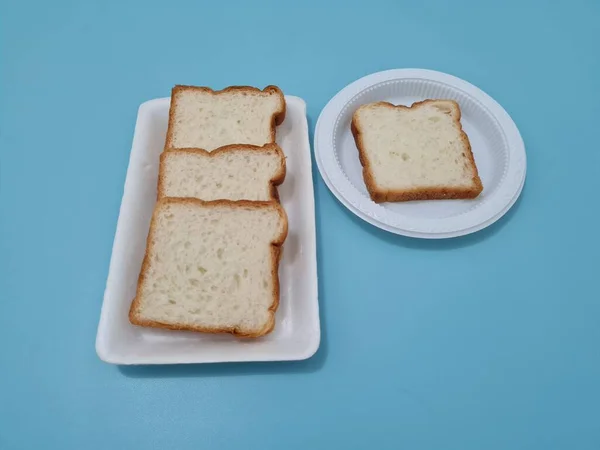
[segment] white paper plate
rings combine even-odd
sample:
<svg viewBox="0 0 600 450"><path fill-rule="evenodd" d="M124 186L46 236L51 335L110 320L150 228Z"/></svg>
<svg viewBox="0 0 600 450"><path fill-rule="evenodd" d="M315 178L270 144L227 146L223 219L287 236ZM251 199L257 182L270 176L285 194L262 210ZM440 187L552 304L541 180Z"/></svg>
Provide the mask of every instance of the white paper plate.
<svg viewBox="0 0 600 450"><path fill-rule="evenodd" d="M505 110L489 96L476 87L456 77L438 72L420 69L398 69L376 73L357 80L338 93L324 108L317 122L315 134L315 156L320 173L332 193L351 211L369 223L391 232L411 237L430 238L448 238L472 233L490 225L504 215L516 201L524 185L526 170L526 156L523 141L515 124ZM463 128L469 138L484 189L476 200L442 200L377 204L370 199L362 175L362 168L350 127L351 115L361 104L377 101L386 101L407 106L428 98L444 98L456 100L461 107Z"/></svg>
<svg viewBox="0 0 600 450"><path fill-rule="evenodd" d="M288 216L289 223L288 236L284 244L279 270L281 296L274 331L263 338L243 340L229 335L215 335L144 328L131 325L128 319L128 311L136 290L137 281L143 257L150 220L156 199L159 158L165 142L170 98L152 100L140 105L117 227L96 341L96 351L103 361L118 364L158 364L293 360L307 359L316 352L320 343L320 326L318 302L314 198L305 101L297 97L286 96L287 110L285 122L277 128L277 142L285 152L287 170L285 182L279 187L280 200Z"/></svg>

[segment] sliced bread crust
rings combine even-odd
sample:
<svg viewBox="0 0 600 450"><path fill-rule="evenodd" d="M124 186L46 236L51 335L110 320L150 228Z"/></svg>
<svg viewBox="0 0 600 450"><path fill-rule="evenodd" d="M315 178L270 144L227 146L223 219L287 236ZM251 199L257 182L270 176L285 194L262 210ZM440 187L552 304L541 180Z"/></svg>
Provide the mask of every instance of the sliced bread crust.
<svg viewBox="0 0 600 450"><path fill-rule="evenodd" d="M232 144L249 144L256 145L257 143L236 141L232 142L226 142L213 148L206 148L200 145L189 145L177 146L174 141L175 134L179 125L177 116L177 110L181 96L187 93L202 93L213 97L217 100L224 97L234 94L242 96L248 96L269 98L273 96L277 97L277 106L272 112L270 119L270 135L267 141L258 143L258 146L270 143L275 143L276 139L276 127L284 121L286 114L286 104L284 95L280 88L271 84L262 90L258 88L250 86L230 86L221 90L214 90L208 87L201 86L177 85L172 88L167 134L165 144L165 150L181 148L201 148L208 151L212 151L216 148Z"/></svg>
<svg viewBox="0 0 600 450"><path fill-rule="evenodd" d="M430 99L415 103L409 107L401 105L394 105L388 102L377 102L363 105L354 112L351 123L351 129L358 151L360 161L363 168L363 176L367 189L372 200L377 203L422 200L451 199L470 199L475 198L481 193L483 189L468 137L462 128L461 121L461 112L458 103L452 100L443 100ZM435 185L406 189L384 189L378 186L373 171L372 164L367 155L364 140L364 133L369 132L360 121L360 112L367 108L388 108L392 110L397 109L412 111L425 106L443 104L444 108L449 107L448 111L443 111L451 116L459 138L462 142L464 153L467 160L464 167L472 172L471 187Z"/></svg>
<svg viewBox="0 0 600 450"><path fill-rule="evenodd" d="M240 201L219 200L208 202L193 198L165 198L158 201L153 214L147 239L146 251L138 280L136 296L132 302L129 313L129 319L132 324L141 326L177 330L183 330L207 333L227 333L246 338L254 338L266 335L273 330L275 323L275 314L279 306L280 290L278 270L282 245L287 237L288 229L287 214L278 202ZM157 320L144 317L142 310L144 288L149 279L149 272L157 258L154 251L157 221L158 217L162 212L163 208L170 205L188 205L199 208L234 208L259 209L264 208L271 209L279 215L281 227L275 237L270 243L270 274L272 278L272 301L268 309L268 319L259 327L250 329L239 326L223 326L219 327L203 326L174 321Z"/></svg>
<svg viewBox="0 0 600 450"><path fill-rule="evenodd" d="M284 182L286 174L286 159L284 154L280 147L276 144L267 144L261 147L252 145L241 145L235 144L221 147L210 152L200 149L187 148L168 151L162 153L160 159L158 186L158 198L169 197L191 197L209 201L218 199L235 200L254 200L263 201L274 200L279 201L277 186ZM197 195L181 195L176 192L169 192L167 187L168 163L179 156L187 156L194 157L199 159L216 160L222 157L233 156L238 156L243 158L245 156L252 158L254 153L265 155L270 155L278 160L278 167L270 179L265 180L269 185L269 192L270 198L250 198L241 194L235 196L235 198L229 193L222 192L223 194L214 198L207 198L199 193L200 189L196 188ZM235 176L235 174L222 174L221 182L226 183L229 175ZM194 179L186 181L189 189L197 183Z"/></svg>

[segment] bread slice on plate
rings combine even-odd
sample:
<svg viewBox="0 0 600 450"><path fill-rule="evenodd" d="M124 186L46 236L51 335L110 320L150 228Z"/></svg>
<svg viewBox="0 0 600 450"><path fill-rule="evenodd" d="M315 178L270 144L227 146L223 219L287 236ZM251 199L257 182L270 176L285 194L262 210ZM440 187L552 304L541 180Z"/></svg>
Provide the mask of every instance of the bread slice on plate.
<svg viewBox="0 0 600 450"><path fill-rule="evenodd" d="M172 90L167 135L165 149L199 148L210 152L220 147L232 144L247 144L259 146L269 143L276 143L276 126L284 121L286 109L285 99L281 90L275 86L268 86L263 90L246 86L234 86L218 91L205 87L176 85Z"/></svg>
<svg viewBox="0 0 600 450"><path fill-rule="evenodd" d="M448 199L470 199L478 196L483 188L468 138L461 126L461 112L458 104L451 100L426 100L414 104L410 107L383 102L370 103L359 107L353 114L351 127L363 169L363 175L366 186L372 200L378 203L417 200Z"/></svg>
<svg viewBox="0 0 600 450"><path fill-rule="evenodd" d="M169 197L191 197L209 201L218 199L264 201L278 199L276 186L283 182L286 174L286 159L280 147L275 144L267 144L262 147L247 145L229 145L210 152L199 149L185 149L168 151L161 154L158 188L158 198Z"/></svg>
<svg viewBox="0 0 600 450"><path fill-rule="evenodd" d="M229 333L245 337L258 337L273 331L279 300L279 288L278 269L280 248L287 235L287 216L278 202L220 201L206 202L196 199L163 198L155 207L147 240L147 248L138 282L137 293L130 309L129 318L134 325L213 333Z"/></svg>

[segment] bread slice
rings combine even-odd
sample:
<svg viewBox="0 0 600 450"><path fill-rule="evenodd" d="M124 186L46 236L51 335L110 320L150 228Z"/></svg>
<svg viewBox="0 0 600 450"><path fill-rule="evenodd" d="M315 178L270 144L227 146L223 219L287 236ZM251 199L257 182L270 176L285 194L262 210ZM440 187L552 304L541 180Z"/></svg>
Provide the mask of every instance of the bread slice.
<svg viewBox="0 0 600 450"><path fill-rule="evenodd" d="M166 144L165 149L199 148L210 152L220 147L232 144L247 144L259 146L269 143L275 143L276 135L276 126L282 123L285 117L286 109L285 99L281 90L275 86L268 86L262 91L254 87L234 86L218 91L203 87L177 85L172 90Z"/></svg>
<svg viewBox="0 0 600 450"><path fill-rule="evenodd" d="M161 157L158 186L158 198L169 197L191 197L209 201L218 199L264 201L278 199L276 186L284 181L286 170L285 156L277 144L267 144L262 147L247 145L232 145L219 148L210 153L199 149L186 149L163 152Z"/></svg>
<svg viewBox="0 0 600 450"><path fill-rule="evenodd" d="M163 198L155 207L147 240L147 248L138 282L137 293L130 309L129 318L132 323L142 326L213 333L231 333L238 336L259 337L272 331L279 302L278 268L280 247L287 236L287 217L278 202L220 201L206 202L196 199Z"/></svg>
<svg viewBox="0 0 600 450"><path fill-rule="evenodd" d="M414 104L410 107L396 106L386 102L369 103L360 107L353 114L351 128L358 150L365 183L372 200L378 203L417 200L446 199L466 199L478 197L483 188L467 136L462 129L460 108L456 102L451 100L426 100Z"/></svg>

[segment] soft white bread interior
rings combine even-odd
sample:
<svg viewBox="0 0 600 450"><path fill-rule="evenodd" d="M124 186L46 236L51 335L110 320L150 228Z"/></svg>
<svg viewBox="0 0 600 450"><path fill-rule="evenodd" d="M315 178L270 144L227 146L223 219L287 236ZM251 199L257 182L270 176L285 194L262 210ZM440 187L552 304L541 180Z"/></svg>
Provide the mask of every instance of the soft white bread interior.
<svg viewBox="0 0 600 450"><path fill-rule="evenodd" d="M275 86L269 86L262 90L251 87L234 86L218 91L203 87L185 86L177 85L172 90L166 145L166 149L197 148L209 151L231 144L247 144L259 146L269 143L274 143L276 138L276 126L282 123L285 117L285 99L281 90Z"/></svg>
<svg viewBox="0 0 600 450"><path fill-rule="evenodd" d="M410 107L397 106L384 102L366 104L357 109L353 115L351 126L363 168L364 180L372 199L377 202L478 197L483 189L467 135L463 131L460 121L461 115L459 104L450 100L428 100L414 104Z"/></svg>
<svg viewBox="0 0 600 450"><path fill-rule="evenodd" d="M147 249L138 283L137 294L130 308L130 321L136 325L208 332L225 332L248 337L257 337L268 333L274 328L274 317L279 301L278 269L280 246L287 236L287 220L284 210L277 202L220 201L206 202L195 199L182 199L164 198L157 203L151 223Z"/></svg>
<svg viewBox="0 0 600 450"><path fill-rule="evenodd" d="M161 158L158 189L158 197L192 197L207 201L221 199L263 201L278 199L276 186L284 181L286 170L285 157L281 149L275 144L268 144L262 147L243 145L232 145L220 148L210 153L203 150L189 149L167 151L162 153Z"/></svg>

